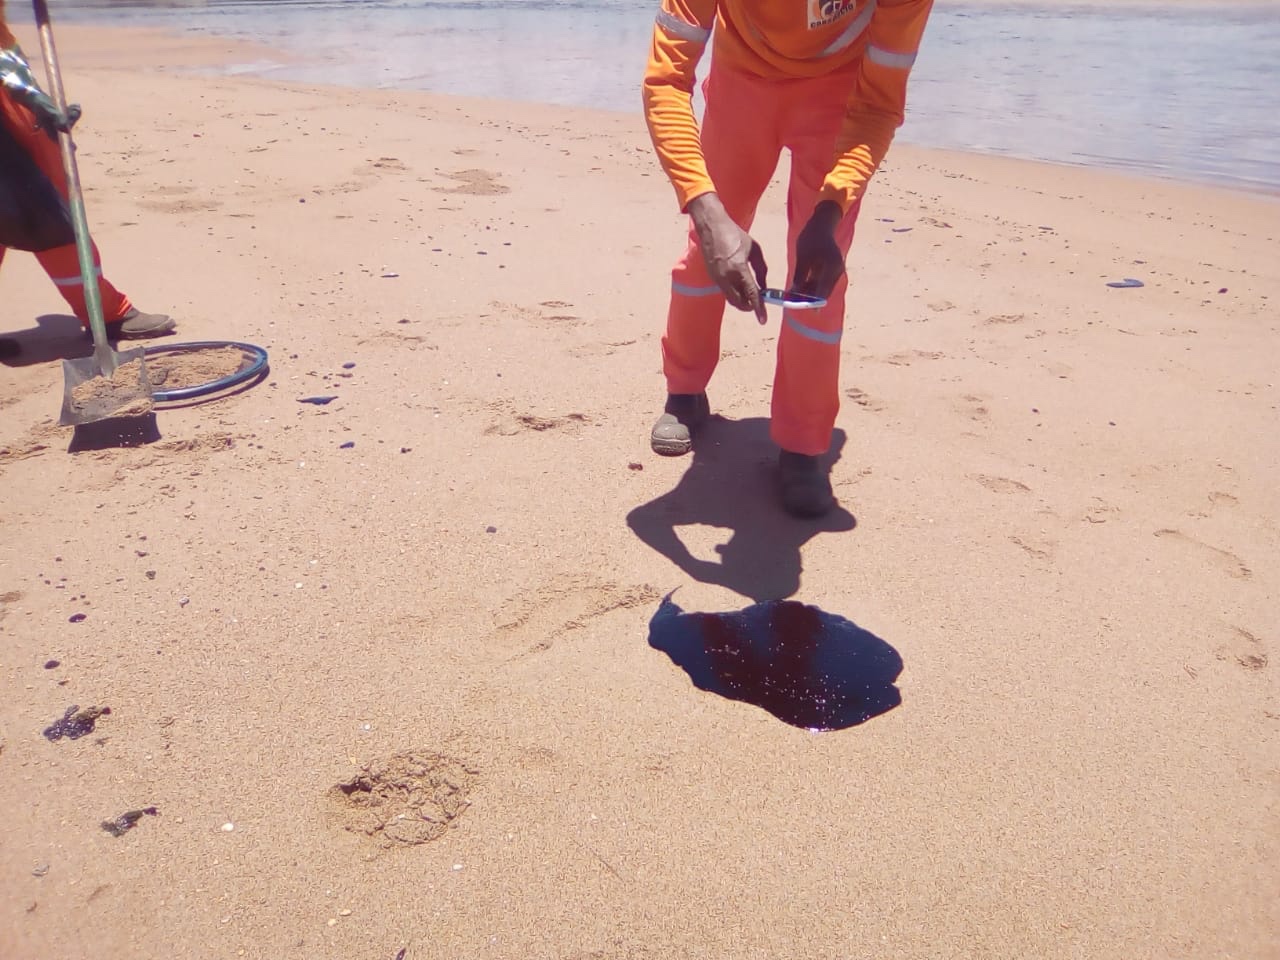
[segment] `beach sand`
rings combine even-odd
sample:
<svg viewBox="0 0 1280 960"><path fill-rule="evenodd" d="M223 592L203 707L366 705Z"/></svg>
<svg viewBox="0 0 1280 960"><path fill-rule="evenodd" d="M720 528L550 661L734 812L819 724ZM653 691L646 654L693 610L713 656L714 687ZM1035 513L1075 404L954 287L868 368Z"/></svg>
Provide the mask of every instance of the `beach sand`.
<svg viewBox="0 0 1280 960"><path fill-rule="evenodd" d="M161 406L148 441L121 448L57 427L64 354L89 350L34 258L11 251L0 277L0 335L20 341L0 367L0 809L0 955L7 960L62 958L770 958L1271 958L1280 956L1280 725L1277 326L1280 320L1280 206L1275 199L1099 172L896 147L866 200L854 249L834 484L848 520L800 525L774 505L766 424L777 326L731 313L710 400L720 415L696 461L651 456L646 435L663 397L658 344L683 225L638 116L186 74L176 63L242 55L228 44L129 31L59 29L68 96L86 109L77 139L90 223L111 279L145 310L173 312L181 341L225 338L264 345L272 357L266 381L217 402ZM847 729L813 734L750 704L705 692L648 640L650 619L668 592L684 610L729 611L787 596L858 623L901 657L901 706ZM782 179L764 202L755 232L780 280L785 262ZM41 736L72 705L111 708L84 737ZM692 556L677 562L636 535L675 523ZM378 795L406 803L381 832L369 802Z"/></svg>

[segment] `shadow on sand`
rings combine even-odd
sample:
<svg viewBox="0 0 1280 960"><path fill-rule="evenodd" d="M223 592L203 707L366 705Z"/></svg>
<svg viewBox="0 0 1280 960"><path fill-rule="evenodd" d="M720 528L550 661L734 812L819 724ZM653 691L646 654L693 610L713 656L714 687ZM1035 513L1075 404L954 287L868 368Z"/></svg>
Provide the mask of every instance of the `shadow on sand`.
<svg viewBox="0 0 1280 960"><path fill-rule="evenodd" d="M690 466L674 489L630 511L627 524L644 543L666 556L688 575L701 582L723 586L754 601L790 598L799 588L802 568L800 547L819 533L849 531L856 527L855 517L839 505L818 520L799 520L785 513L778 500L776 473L777 449L769 438L767 418L732 420L713 416L699 434ZM719 563L693 557L676 530L685 525L705 525L733 531L729 542L717 548ZM827 461L828 468L838 460L847 436L837 429Z"/></svg>

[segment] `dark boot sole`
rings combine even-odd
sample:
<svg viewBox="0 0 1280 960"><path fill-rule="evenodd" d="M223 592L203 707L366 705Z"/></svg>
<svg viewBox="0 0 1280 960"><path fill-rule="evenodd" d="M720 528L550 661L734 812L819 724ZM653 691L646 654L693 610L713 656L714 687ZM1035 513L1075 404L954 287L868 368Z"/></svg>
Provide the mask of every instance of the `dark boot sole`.
<svg viewBox="0 0 1280 960"><path fill-rule="evenodd" d="M692 439L678 440L680 439L661 438L651 436L651 448L654 453L664 456L680 456L688 454L692 449Z"/></svg>

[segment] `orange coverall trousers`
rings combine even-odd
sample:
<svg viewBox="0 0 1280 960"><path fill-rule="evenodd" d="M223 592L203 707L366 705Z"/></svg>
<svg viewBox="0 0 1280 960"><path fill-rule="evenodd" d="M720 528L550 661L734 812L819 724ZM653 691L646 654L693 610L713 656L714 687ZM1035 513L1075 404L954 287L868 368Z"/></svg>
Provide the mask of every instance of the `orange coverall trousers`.
<svg viewBox="0 0 1280 960"><path fill-rule="evenodd" d="M0 120L64 198L67 199L67 184L59 147L37 124L34 114L23 105L14 101L5 89L0 88ZM36 253L37 259L82 324L88 328L88 313L75 243ZM93 252L105 323L119 321L131 308L130 300L102 277L100 258L95 244ZM0 264L7 249L0 245Z"/></svg>
<svg viewBox="0 0 1280 960"><path fill-rule="evenodd" d="M787 202L788 289L793 274L795 242L814 208L823 182L834 161L836 140L855 78L852 71L782 82L766 80L713 62L703 88L706 103L700 138L710 177L727 212L744 230L750 231L758 203L776 169L783 147L791 152L792 163ZM783 313L771 406L771 438L785 451L818 456L828 451L839 406L839 363L847 278L842 277L822 309ZM687 250L672 271L672 291L665 335L662 340L663 366L669 393L694 394L704 391L720 358L720 330L727 301L709 275L691 223ZM846 258L852 242L860 201L850 209L837 227L836 240Z"/></svg>

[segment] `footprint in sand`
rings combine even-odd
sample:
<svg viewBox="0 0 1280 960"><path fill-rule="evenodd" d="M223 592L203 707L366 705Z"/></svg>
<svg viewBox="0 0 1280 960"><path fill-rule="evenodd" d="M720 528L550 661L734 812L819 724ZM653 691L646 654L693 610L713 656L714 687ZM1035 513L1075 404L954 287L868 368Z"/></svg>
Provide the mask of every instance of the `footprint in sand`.
<svg viewBox="0 0 1280 960"><path fill-rule="evenodd" d="M372 181L370 177L366 176L364 171L357 171L361 179L341 181L330 186L312 188L310 192L313 196L320 197L335 195L343 195L360 192L366 189ZM257 193L254 189L241 190L238 196L248 199L253 199Z"/></svg>
<svg viewBox="0 0 1280 960"><path fill-rule="evenodd" d="M376 333L369 337L357 341L356 346L363 346L373 344L379 341L393 341L398 344L402 344L411 350L423 349L430 350L438 350L438 345L427 343L427 337L422 335L405 333L391 330L384 330Z"/></svg>
<svg viewBox="0 0 1280 960"><path fill-rule="evenodd" d="M456 181L458 186L450 187L436 187L432 189L438 192L452 194L463 194L483 196L503 195L510 192L510 188L498 181L496 174L480 169L469 169L448 173L442 175Z"/></svg>
<svg viewBox="0 0 1280 960"><path fill-rule="evenodd" d="M1120 514L1119 508L1109 504L1101 498L1095 496L1091 498L1094 503L1079 517L1084 521L1095 524L1102 524Z"/></svg>
<svg viewBox="0 0 1280 960"><path fill-rule="evenodd" d="M495 627L490 639L517 648L509 659L514 660L548 650L558 641L587 626L595 620L615 611L649 605L660 599L661 591L648 584L626 585L582 576L562 575L532 590L521 592L504 604L495 615Z"/></svg>
<svg viewBox="0 0 1280 960"><path fill-rule="evenodd" d="M582 325L586 321L577 315L567 312L573 305L568 302L560 300L549 300L539 303L541 310L534 312L531 319L545 326L573 327Z"/></svg>
<svg viewBox="0 0 1280 960"><path fill-rule="evenodd" d="M971 420L984 423L990 420L990 413L986 398L971 394L966 394L961 397L957 405L957 409Z"/></svg>
<svg viewBox="0 0 1280 960"><path fill-rule="evenodd" d="M568 353L572 356L579 359L595 359L610 356L622 348L636 344L635 339L615 342L604 342L583 344L569 349Z"/></svg>
<svg viewBox="0 0 1280 960"><path fill-rule="evenodd" d="M484 430L484 434L490 436L512 436L525 432L544 432L551 431L574 432L582 426L593 422L586 415L579 413L571 413L561 417L547 417L513 411L506 404L494 404L490 407L499 413L499 419Z"/></svg>
<svg viewBox="0 0 1280 960"><path fill-rule="evenodd" d="M162 213L185 213L208 212L219 209L222 205L221 201L176 198L169 200L144 198L138 201L139 206L150 211Z"/></svg>
<svg viewBox="0 0 1280 960"><path fill-rule="evenodd" d="M1233 662L1243 669L1249 671L1261 671L1268 665L1269 659L1262 640L1250 632L1237 626L1232 626L1230 638L1216 650L1217 660Z"/></svg>
<svg viewBox="0 0 1280 960"><path fill-rule="evenodd" d="M537 307L528 307L500 301L492 301L489 305L507 317L513 317L537 326L555 329L571 328L583 325L586 321L577 315L567 312L573 305L568 302L560 300L542 301Z"/></svg>
<svg viewBox="0 0 1280 960"><path fill-rule="evenodd" d="M939 360L946 356L942 353L934 351L912 350L895 353L885 358L883 362L897 366L910 366L914 360Z"/></svg>
<svg viewBox="0 0 1280 960"><path fill-rule="evenodd" d="M1229 551L1210 545L1173 529L1162 529L1155 531L1154 536L1161 539L1188 545L1201 552L1203 556L1232 578L1236 579L1247 580L1252 578L1252 571L1239 557Z"/></svg>
<svg viewBox="0 0 1280 960"><path fill-rule="evenodd" d="M1034 558L1045 561L1052 561L1056 544L1050 541L1016 536L1010 536L1008 540Z"/></svg>
<svg viewBox="0 0 1280 960"><path fill-rule="evenodd" d="M24 595L22 591L8 591L0 594L0 621L3 621L8 612L7 607L17 603L23 599Z"/></svg>
<svg viewBox="0 0 1280 960"><path fill-rule="evenodd" d="M843 394L857 405L867 410L874 412L881 412L885 410L886 406L883 402L871 397L864 391L856 387L848 387Z"/></svg>
<svg viewBox="0 0 1280 960"><path fill-rule="evenodd" d="M369 839L384 849L422 844L441 838L469 808L472 794L480 781L480 770L470 761L424 749L399 753L367 764L352 778L334 785L326 795L328 817L331 825Z"/></svg>
<svg viewBox="0 0 1280 960"><path fill-rule="evenodd" d="M1187 511L1187 516L1194 519L1205 519L1209 517L1220 508L1229 508L1239 505L1238 497L1223 491L1212 491L1206 496L1210 505L1208 509L1194 509Z"/></svg>
<svg viewBox="0 0 1280 960"><path fill-rule="evenodd" d="M981 474L969 476L973 480L989 490L999 493L1031 492L1031 488L1022 482L1012 479Z"/></svg>
<svg viewBox="0 0 1280 960"><path fill-rule="evenodd" d="M1009 325L1021 323L1026 319L1026 314L1004 314L989 316L983 321L985 325Z"/></svg>

